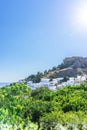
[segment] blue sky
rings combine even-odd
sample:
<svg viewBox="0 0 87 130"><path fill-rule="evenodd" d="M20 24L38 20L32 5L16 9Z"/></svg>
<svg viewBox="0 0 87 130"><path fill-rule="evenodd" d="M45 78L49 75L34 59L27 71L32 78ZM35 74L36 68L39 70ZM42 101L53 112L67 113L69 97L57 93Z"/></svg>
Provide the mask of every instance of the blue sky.
<svg viewBox="0 0 87 130"><path fill-rule="evenodd" d="M35 73L39 71L44 71L45 69L49 69L60 64L65 57L74 56L82 56L86 57L87 55L87 39L86 34L87 34L86 30L82 29L83 28L78 29L77 25L72 23L75 23L74 14L77 14L74 12L77 5L79 5L80 0L71 0L73 1L67 0L2 0L4 1L0 1L0 81L16 81L22 78L26 77L30 74Z"/></svg>

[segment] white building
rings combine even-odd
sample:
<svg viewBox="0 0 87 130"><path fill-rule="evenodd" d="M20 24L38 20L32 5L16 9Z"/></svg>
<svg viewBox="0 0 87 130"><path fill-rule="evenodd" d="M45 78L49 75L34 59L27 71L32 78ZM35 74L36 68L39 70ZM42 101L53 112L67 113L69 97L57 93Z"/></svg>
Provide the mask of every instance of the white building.
<svg viewBox="0 0 87 130"><path fill-rule="evenodd" d="M78 84L82 82L86 81L86 76L77 76L77 78L72 77L71 76L67 82L62 82L62 83L58 81L60 81L64 79L62 77L60 78L51 79L53 80L51 82L50 79L42 78L40 83L34 83L31 81L30 81L26 84L29 84L27 85L33 88L31 89L35 89L39 87L45 86L52 90L57 90L55 89L59 88L69 85L73 85Z"/></svg>

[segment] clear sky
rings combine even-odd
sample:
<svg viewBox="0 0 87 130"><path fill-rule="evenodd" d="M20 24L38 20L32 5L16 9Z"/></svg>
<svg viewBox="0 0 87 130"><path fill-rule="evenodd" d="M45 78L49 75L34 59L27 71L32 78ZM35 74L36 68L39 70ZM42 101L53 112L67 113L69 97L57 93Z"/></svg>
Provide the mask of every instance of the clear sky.
<svg viewBox="0 0 87 130"><path fill-rule="evenodd" d="M74 56L82 56L86 57L87 55L87 4L86 0L0 0L0 81L16 81L22 78L26 77L30 74L35 73L39 71L44 71L45 69L49 69L60 64L65 57Z"/></svg>

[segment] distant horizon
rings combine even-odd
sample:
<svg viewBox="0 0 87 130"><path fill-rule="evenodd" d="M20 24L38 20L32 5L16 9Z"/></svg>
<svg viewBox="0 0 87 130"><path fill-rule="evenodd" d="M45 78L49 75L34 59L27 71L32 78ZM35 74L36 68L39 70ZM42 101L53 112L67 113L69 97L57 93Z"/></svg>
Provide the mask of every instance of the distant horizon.
<svg viewBox="0 0 87 130"><path fill-rule="evenodd" d="M10 1L4 0L5 1L0 1L0 14L1 18L0 23L0 30L1 28L0 35L0 80L1 82L18 81L18 80L26 78L28 75L39 72L37 71L43 72L46 68L47 70L59 64L60 64L65 57L79 56L86 57L87 55L87 5L87 1L86 0L80 1L82 0L75 0L71 1L67 0L66 1L50 0L46 0L42 1L40 0L36 1L36 0L31 1L27 0L26 1L22 0L14 0L16 1L8 0Z"/></svg>
<svg viewBox="0 0 87 130"><path fill-rule="evenodd" d="M0 88L6 86L7 85L11 85L9 84L13 82L0 82Z"/></svg>

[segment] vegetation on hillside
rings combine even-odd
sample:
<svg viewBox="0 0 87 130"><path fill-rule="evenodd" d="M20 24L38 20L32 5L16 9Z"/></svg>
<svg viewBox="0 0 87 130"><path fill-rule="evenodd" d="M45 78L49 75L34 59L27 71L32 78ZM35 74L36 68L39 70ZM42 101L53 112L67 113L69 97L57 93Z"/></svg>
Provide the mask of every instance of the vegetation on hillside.
<svg viewBox="0 0 87 130"><path fill-rule="evenodd" d="M86 130L87 128L87 84L83 84L74 86L68 86L55 91L51 91L49 88L45 87L41 87L34 90L32 90L25 84L20 84L14 83L7 87L0 88L0 129L3 130L4 128L7 130L59 130L57 129L64 130L62 129L69 130L76 130L74 129L81 130Z"/></svg>
<svg viewBox="0 0 87 130"><path fill-rule="evenodd" d="M42 77L43 77L43 73L41 72L37 72L36 76L35 74L33 74L29 76L25 79L25 82L32 81L34 83L39 83L40 82Z"/></svg>

